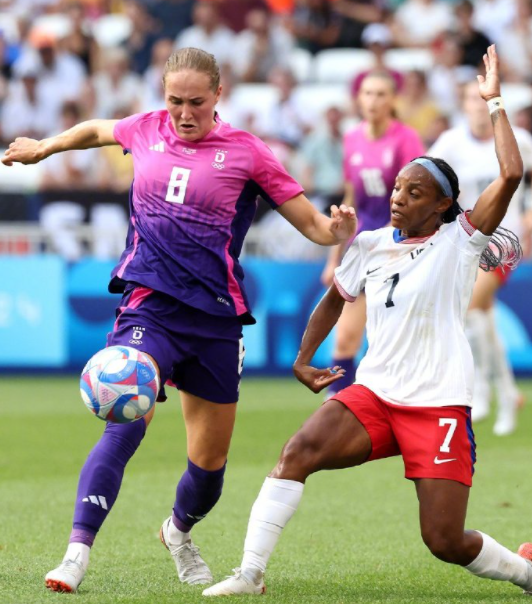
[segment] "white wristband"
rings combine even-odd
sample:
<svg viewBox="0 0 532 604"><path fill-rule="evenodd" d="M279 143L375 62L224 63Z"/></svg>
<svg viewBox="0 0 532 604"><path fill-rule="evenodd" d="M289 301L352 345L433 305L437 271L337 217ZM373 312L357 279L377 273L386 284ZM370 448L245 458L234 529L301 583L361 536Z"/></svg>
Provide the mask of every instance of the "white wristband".
<svg viewBox="0 0 532 604"><path fill-rule="evenodd" d="M502 97L499 96L488 100L487 103L490 115L494 113L494 112L505 108L504 103Z"/></svg>

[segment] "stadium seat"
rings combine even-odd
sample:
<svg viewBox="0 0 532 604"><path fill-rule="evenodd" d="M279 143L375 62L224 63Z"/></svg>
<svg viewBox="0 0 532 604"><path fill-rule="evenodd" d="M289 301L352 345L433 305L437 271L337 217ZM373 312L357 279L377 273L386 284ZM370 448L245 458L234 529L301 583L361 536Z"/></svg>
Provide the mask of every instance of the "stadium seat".
<svg viewBox="0 0 532 604"><path fill-rule="evenodd" d="M413 70L428 71L433 65L433 56L430 50L418 48L399 48L388 50L385 55L385 64L391 69L402 72L412 71Z"/></svg>
<svg viewBox="0 0 532 604"><path fill-rule="evenodd" d="M38 17L34 20L32 29L45 31L51 33L57 38L62 38L70 34L72 27L72 23L69 17L55 12L54 14L44 15Z"/></svg>
<svg viewBox="0 0 532 604"><path fill-rule="evenodd" d="M350 81L360 72L371 68L374 63L374 58L370 51L363 49L328 49L320 52L315 56L314 62L316 82L325 83L346 83Z"/></svg>
<svg viewBox="0 0 532 604"><path fill-rule="evenodd" d="M304 84L298 86L295 93L302 106L306 107L309 115L318 118L329 108L333 106L345 109L348 107L350 99L349 87L345 84Z"/></svg>
<svg viewBox="0 0 532 604"><path fill-rule="evenodd" d="M240 84L235 87L233 93L233 99L236 107L245 114L252 115L258 118L271 107L271 105L277 101L279 97L279 92L275 87L269 84L260 84Z"/></svg>
<svg viewBox="0 0 532 604"><path fill-rule="evenodd" d="M294 48L291 52L288 61L288 65L292 71L298 83L305 83L309 81L313 78L313 55L307 50L299 48Z"/></svg>
<svg viewBox="0 0 532 604"><path fill-rule="evenodd" d="M131 20L127 16L118 14L108 14L101 17L92 25L92 32L98 44L102 47L107 48L117 46L126 40L131 34L133 27Z"/></svg>
<svg viewBox="0 0 532 604"><path fill-rule="evenodd" d="M510 117L515 113L528 106L532 106L532 86L522 83L503 83L501 86L501 94L504 100L506 111Z"/></svg>

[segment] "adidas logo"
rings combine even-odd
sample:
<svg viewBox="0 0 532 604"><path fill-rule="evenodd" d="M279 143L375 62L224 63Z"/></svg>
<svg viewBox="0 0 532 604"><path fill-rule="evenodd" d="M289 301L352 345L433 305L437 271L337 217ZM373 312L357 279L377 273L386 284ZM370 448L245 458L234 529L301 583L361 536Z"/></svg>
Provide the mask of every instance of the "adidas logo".
<svg viewBox="0 0 532 604"><path fill-rule="evenodd" d="M164 143L165 142L161 141L160 142L156 144L149 147L149 150L155 151L159 152L164 153Z"/></svg>
<svg viewBox="0 0 532 604"><path fill-rule="evenodd" d="M105 510L109 509L108 508L107 502L105 497L103 496L95 496L91 495L82 499L82 502L89 502L103 508Z"/></svg>

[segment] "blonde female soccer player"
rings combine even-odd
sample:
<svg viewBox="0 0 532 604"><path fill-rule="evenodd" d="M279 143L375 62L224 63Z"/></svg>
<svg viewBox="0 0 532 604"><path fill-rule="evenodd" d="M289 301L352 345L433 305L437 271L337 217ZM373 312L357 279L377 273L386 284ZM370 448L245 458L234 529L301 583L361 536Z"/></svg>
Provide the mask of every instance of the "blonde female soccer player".
<svg viewBox="0 0 532 604"><path fill-rule="evenodd" d="M301 186L292 179L261 140L222 121L214 111L221 92L219 69L212 54L188 47L171 54L163 75L166 109L117 120L91 120L44 141L21 138L10 144L2 163L37 163L56 152L118 144L134 157L134 178L130 198L131 217L126 247L111 279L110 290L122 294L114 330L106 344L133 346L148 354L156 364L163 385L168 379L179 388L187 435L188 466L177 487L173 513L161 526L161 539L172 555L181 581L191 584L211 583L212 575L189 536L192 527L209 513L221 495L227 456L233 431L244 352L241 325L254 322L243 285L243 272L238 260L244 238L253 218L259 194L310 240L323 245L333 245L354 235L354 209L333 206L331 219L321 215L303 195ZM81 470L69 546L61 565L46 575L46 586L55 591L76 591L87 570L90 548L118 495L125 467L142 441L153 415L152 411L142 419L127 425L109 424Z"/></svg>
<svg viewBox="0 0 532 604"><path fill-rule="evenodd" d="M507 232L496 231L524 172L521 157L500 97L497 53L492 45L485 56L486 77L478 76L480 94L490 107L500 172L497 178L483 191L471 212L463 213L457 202L459 188L457 176L444 160L422 156L407 164L398 174L390 201L392 226L357 236L335 273L335 281L311 315L294 368L296 378L316 393L339 377L330 371L317 369L308 365L317 349L337 321L346 301L353 302L364 288L367 300L369 350L359 367L356 383L338 393L322 405L284 447L279 462L265 482L252 509L241 568L232 577L202 592L207 596L263 593L265 567L281 532L298 507L306 480L313 472L356 466L377 459L398 455L403 456L406 477L414 482L419 502L422 539L434 556L446 562L459 565L480 577L509 581L532 594L532 563L523 556L532 555L530 546L520 548L521 555L516 555L482 532L464 529L475 458L475 445L470 415L474 363L464 330L464 321L479 263L490 271L520 251L518 242ZM507 240L508 246L488 247L493 238Z"/></svg>

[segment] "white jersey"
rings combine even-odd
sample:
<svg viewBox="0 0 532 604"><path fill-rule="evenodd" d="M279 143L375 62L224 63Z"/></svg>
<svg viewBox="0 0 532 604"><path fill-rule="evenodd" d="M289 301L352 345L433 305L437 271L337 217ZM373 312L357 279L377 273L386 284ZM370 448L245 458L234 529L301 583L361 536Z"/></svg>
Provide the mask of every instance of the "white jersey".
<svg viewBox="0 0 532 604"><path fill-rule="evenodd" d="M500 170L495 150L494 140L481 141L473 137L466 124L443 132L429 151L427 155L443 159L451 165L458 176L461 193L458 201L464 210L471 210L481 194L489 184L498 177ZM507 213L501 224L515 233L519 238L522 234L522 224L521 217L525 206L530 205L525 198L525 184L523 178L510 203ZM523 160L525 172L532 171L532 135L522 128L514 128L514 132Z"/></svg>
<svg viewBox="0 0 532 604"><path fill-rule="evenodd" d="M442 225L438 231L429 237L402 239L398 230L391 227L359 233L335 273L335 283L344 298L352 302L364 289L366 294L368 351L357 369L356 383L363 385L388 402L403 405L430 407L457 405L471 406L474 366L471 350L464 331L464 322L478 268L480 255L491 239L472 227L465 215L461 214L454 223Z"/></svg>

